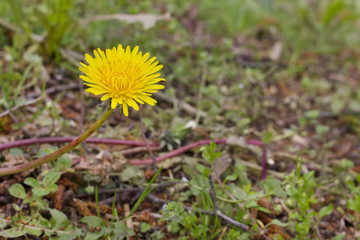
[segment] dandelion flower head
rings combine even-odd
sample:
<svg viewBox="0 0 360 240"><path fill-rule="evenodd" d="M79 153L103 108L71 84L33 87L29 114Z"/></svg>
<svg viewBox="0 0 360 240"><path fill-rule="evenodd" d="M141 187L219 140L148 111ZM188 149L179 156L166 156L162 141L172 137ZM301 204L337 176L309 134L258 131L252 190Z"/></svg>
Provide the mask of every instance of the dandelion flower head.
<svg viewBox="0 0 360 240"><path fill-rule="evenodd" d="M166 80L160 77L161 74L157 72L163 68L156 59L156 57L150 58L150 53L142 54L137 45L132 51L128 45L125 49L120 45L116 48L106 49L105 52L99 49L94 50L94 59L90 54L85 54L85 59L89 65L81 63L80 71L85 74L80 77L88 87L85 91L98 95L102 95L101 101L111 99L111 108L114 109L119 105L121 105L125 116L128 116L128 105L137 111L139 107L138 103L142 104L147 103L154 106L157 101L151 97L152 93L156 93L160 89L165 87L157 82Z"/></svg>

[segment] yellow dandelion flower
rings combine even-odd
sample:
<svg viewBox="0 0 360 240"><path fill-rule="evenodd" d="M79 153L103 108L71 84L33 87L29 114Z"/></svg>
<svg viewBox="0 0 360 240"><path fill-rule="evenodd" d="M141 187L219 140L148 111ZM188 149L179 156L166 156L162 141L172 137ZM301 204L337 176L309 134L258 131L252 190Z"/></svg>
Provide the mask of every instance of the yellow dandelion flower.
<svg viewBox="0 0 360 240"><path fill-rule="evenodd" d="M161 73L157 73L164 66L159 64L155 57L150 58L150 53L142 54L137 46L131 51L128 45L125 49L120 45L116 48L106 49L105 52L99 49L94 50L94 59L90 54L85 54L85 59L88 64L80 63L82 66L78 68L86 75L79 75L88 87L85 91L98 95L102 95L101 101L111 99L111 108L115 109L118 105L122 105L124 115L128 116L128 106L139 111L138 103L142 104L147 103L154 106L157 101L151 97L152 93L156 93L160 89L165 87L157 83L166 79L160 77Z"/></svg>

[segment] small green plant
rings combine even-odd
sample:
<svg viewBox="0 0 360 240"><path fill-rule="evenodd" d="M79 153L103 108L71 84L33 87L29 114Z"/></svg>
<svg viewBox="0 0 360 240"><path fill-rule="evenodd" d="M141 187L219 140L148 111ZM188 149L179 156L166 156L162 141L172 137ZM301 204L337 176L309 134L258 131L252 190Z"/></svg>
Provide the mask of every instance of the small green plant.
<svg viewBox="0 0 360 240"><path fill-rule="evenodd" d="M25 81L29 74L30 69L31 71L32 65L28 66L22 75L19 73L13 71L13 62L12 64L11 62L10 67L8 72L3 73L1 67L0 70L0 83L2 87L2 96L3 96L0 100L0 106L2 105L7 109L13 107L17 104L19 104L18 98L23 86ZM23 101L19 102L23 104Z"/></svg>
<svg viewBox="0 0 360 240"><path fill-rule="evenodd" d="M41 181L30 177L30 178L25 179L24 183L31 187L31 194L27 194L24 187L18 183L11 186L9 190L9 193L16 198L23 200L20 206L14 203L13 207L17 214L5 220L2 215L0 222L4 230L0 231L0 236L4 237L13 238L23 236L28 234L36 236L39 236L43 234L51 239L74 239L81 233L78 229L70 224L66 215L58 210L49 208L49 205L44 196L57 190L57 185L55 184L61 175L60 172L55 169L48 172ZM48 211L51 215L51 219L48 219L42 216L41 211ZM24 213L24 207L29 205L30 212L30 216L26 216Z"/></svg>
<svg viewBox="0 0 360 240"><path fill-rule="evenodd" d="M8 0L6 2L10 10L14 13L10 21L16 25L20 29L17 33L17 38L24 39L23 41L30 40L36 44L41 43L40 46L45 56L50 57L54 56L58 61L60 58L60 48L73 40L73 33L76 31L70 31L75 28L74 20L73 1L67 0L62 1L58 0L42 1L35 5L22 4L17 0Z"/></svg>
<svg viewBox="0 0 360 240"><path fill-rule="evenodd" d="M350 215L350 217L354 222L357 229L360 229L359 221L360 207L360 187L358 183L360 183L360 174L357 173L355 176L353 174L349 174L350 169L354 167L354 165L351 161L347 160L343 160L341 165L346 169L347 167L347 173L345 178L344 178L346 186L347 186L350 191L350 196L347 200L347 207L352 210L356 212L356 216Z"/></svg>
<svg viewBox="0 0 360 240"><path fill-rule="evenodd" d="M31 194L27 194L24 187L18 183L10 187L9 192L14 197L22 200L22 205L12 204L16 214L10 218L5 219L3 215L0 218L0 226L6 230L0 231L0 236L11 238L27 235L39 236L43 234L51 239L74 239L79 237L87 240L92 239L101 239L107 237L111 239L124 239L134 235L134 231L126 227L125 221L120 221L115 206L116 193L115 195L112 208L113 218L111 222L105 222L101 217L97 197L97 188L95 188L96 203L98 216L87 216L82 218L81 222L87 224L87 231L84 232L83 230L71 225L66 215L58 210L49 208L49 204L44 197L50 193L56 192L57 188L56 182L62 176L56 167L43 176L41 181L31 177L25 179L24 183L31 187ZM134 213L141 203L152 190L151 186L161 171L161 167L151 180L129 214L128 219ZM48 211L52 217L50 220L42 216L41 211ZM24 206L29 206L30 212L30 216L24 215ZM64 160L55 162L55 166L62 166L58 162L62 163ZM159 233L153 233L155 237L160 237Z"/></svg>
<svg viewBox="0 0 360 240"><path fill-rule="evenodd" d="M209 26L211 31L223 34L227 36L233 36L239 33L239 32L249 30L250 27L255 27L258 22L262 17L269 4L265 4L269 1L251 1L247 0L239 2L235 0L227 0L222 2L212 1L201 1L200 8L200 17L209 21ZM220 16L216 19L212 19L210 16L216 15L216 11L222 11L228 13Z"/></svg>
<svg viewBox="0 0 360 240"><path fill-rule="evenodd" d="M210 226L210 218L205 217L205 215L197 211L195 207L194 207L193 211L188 212L183 208L182 203L178 202L170 202L164 206L162 221L167 221L167 227L168 231L174 234L178 234L183 237L180 239L187 239L186 235L194 239L214 239L218 238L220 222L218 218L212 219L215 221ZM212 231L212 233L208 234L209 231Z"/></svg>
<svg viewBox="0 0 360 240"><path fill-rule="evenodd" d="M112 223L107 223L102 219L100 217L94 216L86 216L81 219L81 222L86 223L88 227L89 231L85 234L85 240L96 239L108 238L113 239L120 239L118 240L124 239L133 235L135 235L134 234L133 230L127 228L125 222L121 221L111 222Z"/></svg>
<svg viewBox="0 0 360 240"><path fill-rule="evenodd" d="M312 209L311 204L317 203L317 199L313 196L315 192L315 188L317 185L317 180L315 179L314 172L310 171L302 175L301 176L302 161L298 158L296 164L296 169L291 172L285 179L285 192L287 196L286 204L292 209L289 215L289 226L294 229L297 233L296 239L308 239L308 235L312 226L320 221L321 218L331 213L333 209L331 205L323 207L318 214Z"/></svg>
<svg viewBox="0 0 360 240"><path fill-rule="evenodd" d="M101 217L99 209L97 186L95 189L95 195L97 210L97 216L87 216L81 219L81 222L86 223L90 231L87 232L85 236L85 240L96 239L108 238L113 239L124 239L131 236L135 234L133 230L126 227L125 221L120 221L116 210L115 205L116 193L115 193L113 202L112 206L113 220L109 223L105 222ZM151 186L163 168L159 168L158 170L150 181L146 188L137 201L131 210L127 218L130 218L140 205L149 193L152 191ZM113 221L116 219L118 221Z"/></svg>

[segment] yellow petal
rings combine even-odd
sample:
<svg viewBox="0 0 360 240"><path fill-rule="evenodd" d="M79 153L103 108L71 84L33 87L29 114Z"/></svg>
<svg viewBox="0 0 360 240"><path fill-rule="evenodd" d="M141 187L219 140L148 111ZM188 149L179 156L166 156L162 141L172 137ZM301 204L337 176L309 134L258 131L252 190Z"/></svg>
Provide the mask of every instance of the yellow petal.
<svg viewBox="0 0 360 240"><path fill-rule="evenodd" d="M85 59L88 63L89 64L93 63L94 62L94 58L91 58L93 57L89 54L85 54Z"/></svg>
<svg viewBox="0 0 360 240"><path fill-rule="evenodd" d="M146 93L157 93L159 91L155 90L145 90Z"/></svg>
<svg viewBox="0 0 360 240"><path fill-rule="evenodd" d="M138 45L137 47L136 45L135 48L133 50L131 54L134 55L136 55L138 53L139 49Z"/></svg>
<svg viewBox="0 0 360 240"><path fill-rule="evenodd" d="M125 116L128 116L128 108L127 103L123 102L122 104L123 110Z"/></svg>
<svg viewBox="0 0 360 240"><path fill-rule="evenodd" d="M112 98L111 103L111 108L114 109L115 109L118 103L116 98Z"/></svg>
<svg viewBox="0 0 360 240"><path fill-rule="evenodd" d="M111 97L110 94L106 94L101 97L101 101L105 101Z"/></svg>
<svg viewBox="0 0 360 240"><path fill-rule="evenodd" d="M131 99L129 99L126 101L130 104L128 105L132 107L137 111L139 110L139 106L138 105L134 100L130 98Z"/></svg>
<svg viewBox="0 0 360 240"><path fill-rule="evenodd" d="M140 99L149 104L153 106L154 106L157 101L154 99L150 97L143 95L139 96Z"/></svg>
<svg viewBox="0 0 360 240"><path fill-rule="evenodd" d="M133 99L141 104L144 104L144 102L140 99L137 97L133 96Z"/></svg>
<svg viewBox="0 0 360 240"><path fill-rule="evenodd" d="M158 90L165 87L157 83L164 80L159 72L163 67L156 59L156 57L150 57L149 53L142 54L137 45L132 49L128 46L124 47L120 44L116 47L104 50L98 49L93 51L93 58L90 54L85 54L85 60L87 63L80 63L79 69L83 74L79 76L89 88L85 90L96 95L101 95L101 101L111 100L111 107L116 108L118 104L122 105L124 115L128 116L129 112L128 108L131 107L135 110L139 110L139 104L147 103L154 106L157 101L150 96Z"/></svg>
<svg viewBox="0 0 360 240"><path fill-rule="evenodd" d="M153 90L158 89L162 89L165 87L163 85L155 84L154 85L150 85L143 89L146 90L150 89Z"/></svg>
<svg viewBox="0 0 360 240"><path fill-rule="evenodd" d="M104 94L104 91L99 90L94 88L89 88L84 91L86 91L90 93L93 93L95 95L99 95Z"/></svg>

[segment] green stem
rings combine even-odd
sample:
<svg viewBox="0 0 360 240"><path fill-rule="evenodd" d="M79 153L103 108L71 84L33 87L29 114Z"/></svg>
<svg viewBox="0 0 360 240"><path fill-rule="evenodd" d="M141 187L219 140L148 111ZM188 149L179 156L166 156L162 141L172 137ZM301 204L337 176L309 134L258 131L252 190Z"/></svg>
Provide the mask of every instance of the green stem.
<svg viewBox="0 0 360 240"><path fill-rule="evenodd" d="M112 110L107 111L98 121L93 124L90 128L77 138L73 140L73 141L54 152L34 161L11 167L5 168L0 168L0 176L2 176L19 173L30 169L35 168L43 164L54 160L60 156L70 151L80 144L93 134L108 118L112 113L114 109L110 109Z"/></svg>

